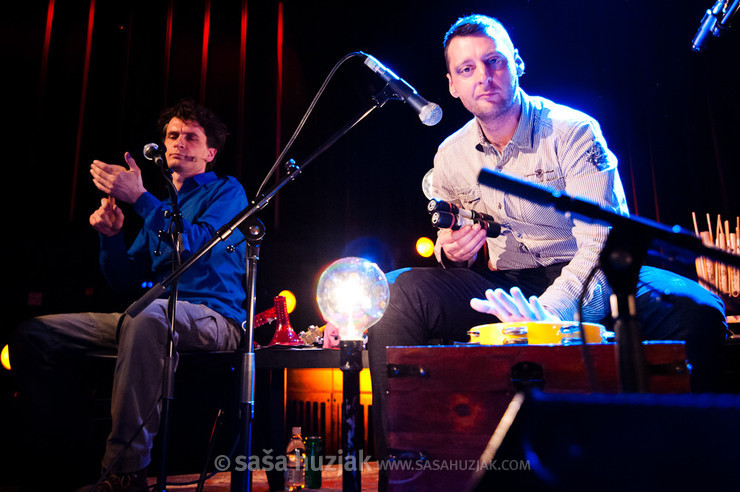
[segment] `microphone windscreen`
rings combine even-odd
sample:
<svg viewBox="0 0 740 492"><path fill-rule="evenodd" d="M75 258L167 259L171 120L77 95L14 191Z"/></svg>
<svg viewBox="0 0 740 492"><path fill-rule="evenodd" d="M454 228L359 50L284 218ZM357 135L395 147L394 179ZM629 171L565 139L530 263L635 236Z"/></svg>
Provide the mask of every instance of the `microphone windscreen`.
<svg viewBox="0 0 740 492"><path fill-rule="evenodd" d="M433 126L437 124L442 119L443 113L441 108L438 104L434 103L429 103L423 107L419 113L419 117L422 123L427 126Z"/></svg>
<svg viewBox="0 0 740 492"><path fill-rule="evenodd" d="M144 146L143 151L143 155L149 160L153 160L160 155L160 151L158 145L155 143L149 143Z"/></svg>

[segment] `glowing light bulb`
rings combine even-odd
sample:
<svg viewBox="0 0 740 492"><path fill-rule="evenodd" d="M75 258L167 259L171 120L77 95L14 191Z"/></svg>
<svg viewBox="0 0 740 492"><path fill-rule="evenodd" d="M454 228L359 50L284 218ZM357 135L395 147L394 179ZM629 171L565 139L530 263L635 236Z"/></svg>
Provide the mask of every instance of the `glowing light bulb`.
<svg viewBox="0 0 740 492"><path fill-rule="evenodd" d="M422 237L417 240L416 245L416 250L419 255L426 258L432 256L434 253L434 242L430 239L426 237Z"/></svg>
<svg viewBox="0 0 740 492"><path fill-rule="evenodd" d="M362 258L354 257L347 257L334 262L326 268L319 278L317 289L317 301L324 320L338 326L340 339L345 340L361 340L364 331L378 321L382 316L388 304L389 292L388 283L384 274L376 264Z"/></svg>

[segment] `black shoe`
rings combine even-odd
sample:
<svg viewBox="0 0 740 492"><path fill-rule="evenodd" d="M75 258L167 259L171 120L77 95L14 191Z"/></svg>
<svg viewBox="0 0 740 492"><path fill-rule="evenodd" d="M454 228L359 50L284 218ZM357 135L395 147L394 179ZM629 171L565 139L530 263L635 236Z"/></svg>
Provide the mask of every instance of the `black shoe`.
<svg viewBox="0 0 740 492"><path fill-rule="evenodd" d="M88 489L91 492L147 492L149 489L147 478L146 469L142 469L134 472L112 472L106 475L104 474L98 482Z"/></svg>

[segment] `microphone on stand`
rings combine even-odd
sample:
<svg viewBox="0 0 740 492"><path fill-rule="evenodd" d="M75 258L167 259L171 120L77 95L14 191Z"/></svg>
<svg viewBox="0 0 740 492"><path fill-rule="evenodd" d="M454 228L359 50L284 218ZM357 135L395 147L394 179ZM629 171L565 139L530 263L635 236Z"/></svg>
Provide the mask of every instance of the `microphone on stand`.
<svg viewBox="0 0 740 492"><path fill-rule="evenodd" d="M701 52L706 39L710 34L716 37L719 37L721 32L720 29L723 25L718 25L720 15L724 14L725 8L725 0L717 0L711 9L707 9L701 21L700 26L691 43L691 47L694 52Z"/></svg>
<svg viewBox="0 0 740 492"><path fill-rule="evenodd" d="M365 57L365 65L378 74L386 82L399 98L410 105L418 115L423 124L430 126L436 125L442 119L442 109L438 104L429 102L424 98L409 84L404 80L399 77L392 71L386 67L378 60L372 56L361 52Z"/></svg>
<svg viewBox="0 0 740 492"><path fill-rule="evenodd" d="M161 152L158 145L155 143L149 143L144 146L143 150L143 154L146 159L156 162L154 163L163 168L164 164Z"/></svg>

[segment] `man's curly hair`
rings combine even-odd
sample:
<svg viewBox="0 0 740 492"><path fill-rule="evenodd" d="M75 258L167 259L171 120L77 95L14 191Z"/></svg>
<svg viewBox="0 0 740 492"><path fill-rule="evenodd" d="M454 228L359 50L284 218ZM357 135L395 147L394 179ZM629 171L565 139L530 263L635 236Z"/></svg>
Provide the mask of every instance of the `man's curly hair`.
<svg viewBox="0 0 740 492"><path fill-rule="evenodd" d="M196 103L190 99L184 99L171 107L166 109L161 113L158 121L158 125L161 130L163 140L166 135L168 125L172 118L177 118L183 121L193 121L198 123L203 129L207 139L207 144L209 148L214 148L217 150L216 159L223 148L229 132L226 126L213 111L203 106ZM207 165L207 170L211 169L215 161L215 159Z"/></svg>

